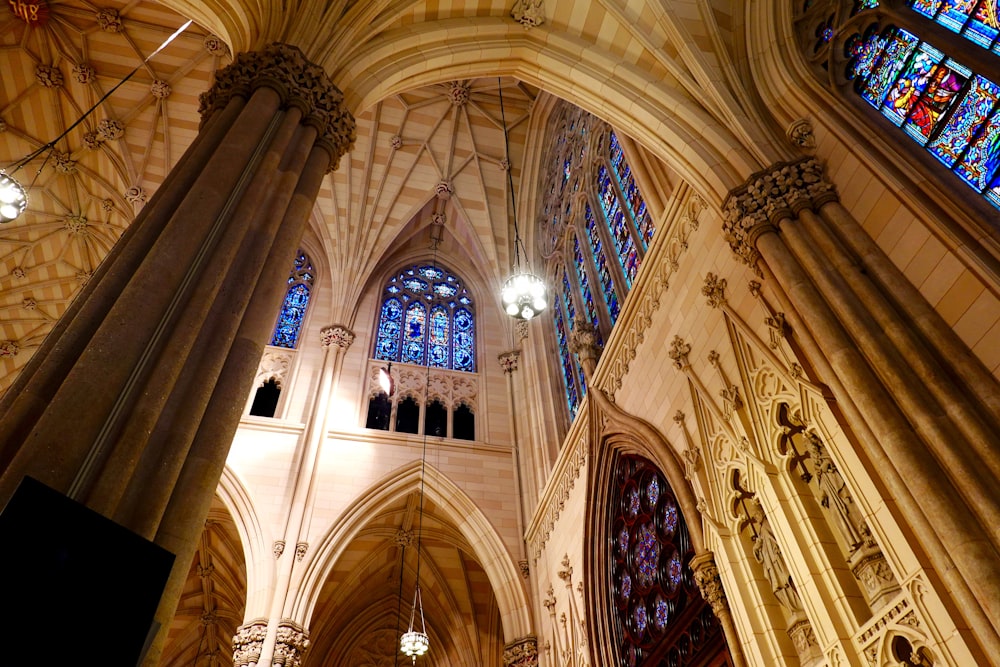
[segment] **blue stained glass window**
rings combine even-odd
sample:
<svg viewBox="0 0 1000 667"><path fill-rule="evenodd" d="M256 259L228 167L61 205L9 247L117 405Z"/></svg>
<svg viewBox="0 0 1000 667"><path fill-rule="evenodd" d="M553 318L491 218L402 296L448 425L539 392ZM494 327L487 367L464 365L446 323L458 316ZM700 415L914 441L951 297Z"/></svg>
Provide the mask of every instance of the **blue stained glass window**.
<svg viewBox="0 0 1000 667"><path fill-rule="evenodd" d="M1000 44L997 44L997 38L1000 33L1000 16L998 16L998 0L909 0L909 6L916 12L934 21L980 46L1000 53Z"/></svg>
<svg viewBox="0 0 1000 667"><path fill-rule="evenodd" d="M383 301L379 316L374 354L375 359L408 363L471 372L475 372L475 329L473 301L459 278L439 267L419 264L404 270L388 279L383 295Z"/></svg>
<svg viewBox="0 0 1000 667"><path fill-rule="evenodd" d="M596 265L609 315L613 326L617 318L620 308L617 292L600 236L595 217L588 203L585 207L586 230L591 249Z"/></svg>
<svg viewBox="0 0 1000 667"><path fill-rule="evenodd" d="M278 320L270 341L270 345L288 348L295 348L308 305L314 278L314 272L309 258L303 251L299 250L287 281L289 285L278 316Z"/></svg>
<svg viewBox="0 0 1000 667"><path fill-rule="evenodd" d="M577 372L576 363L569 349L569 330L563 316L564 305L558 304L554 311L555 325L566 398L571 420L575 417L579 407L581 396L577 381Z"/></svg>
<svg viewBox="0 0 1000 667"><path fill-rule="evenodd" d="M863 41L859 36L847 44L852 57L849 73L856 77L856 91L904 130L906 134L921 144L969 186L985 196L990 203L1000 209L1000 197L993 189L1000 170L1000 125L998 107L1000 88L995 82L972 72L966 67L902 29L891 28L878 35L868 35ZM914 3L910 7L938 19L944 11L956 10L957 4Z"/></svg>
<svg viewBox="0 0 1000 667"><path fill-rule="evenodd" d="M583 296L584 304L588 318L591 322L596 330L600 330L600 321L587 276L586 269L586 263L578 237L574 237L574 263L576 267L577 276Z"/></svg>
<svg viewBox="0 0 1000 667"><path fill-rule="evenodd" d="M688 610L699 614L705 603L693 586L688 564L694 553L686 527L669 484L652 462L637 456L620 454L611 476L613 483L608 527L610 531L608 543L609 562L608 581L617 619L613 626L617 645L622 647L621 664L646 664L654 648L656 655L665 656L659 641L676 641L678 633L672 631L672 620L689 616Z"/></svg>
<svg viewBox="0 0 1000 667"><path fill-rule="evenodd" d="M652 219L648 214L645 202L635 181L616 134L612 131L609 135L609 157L616 174L618 182L626 199L627 204L643 244L644 251L655 232L655 226Z"/></svg>

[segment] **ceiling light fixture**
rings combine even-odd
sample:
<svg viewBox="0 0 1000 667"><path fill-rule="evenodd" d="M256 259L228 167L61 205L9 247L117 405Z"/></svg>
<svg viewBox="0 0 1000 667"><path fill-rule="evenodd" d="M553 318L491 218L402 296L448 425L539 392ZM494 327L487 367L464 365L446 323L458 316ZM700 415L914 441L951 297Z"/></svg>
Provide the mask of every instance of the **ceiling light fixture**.
<svg viewBox="0 0 1000 667"><path fill-rule="evenodd" d="M144 59L140 65L135 68L113 87L109 90L91 107L55 139L43 145L9 166L10 175L0 168L0 224L8 223L18 218L27 207L27 191L12 175L43 154L47 156L36 173L35 178L41 173L57 143L79 125L119 88L141 69L147 63L193 23L190 19L169 37L152 53Z"/></svg>
<svg viewBox="0 0 1000 667"><path fill-rule="evenodd" d="M545 285L541 278L531 273L528 255L520 236L517 222L516 205L512 174L512 165L510 158L508 132L505 117L502 90L502 81L498 76L498 84L500 107L504 136L506 166L514 232L514 253L513 274L504 282L501 292L502 303L507 314L519 320L529 320L547 308L547 295ZM521 270L521 251L524 251L527 269Z"/></svg>

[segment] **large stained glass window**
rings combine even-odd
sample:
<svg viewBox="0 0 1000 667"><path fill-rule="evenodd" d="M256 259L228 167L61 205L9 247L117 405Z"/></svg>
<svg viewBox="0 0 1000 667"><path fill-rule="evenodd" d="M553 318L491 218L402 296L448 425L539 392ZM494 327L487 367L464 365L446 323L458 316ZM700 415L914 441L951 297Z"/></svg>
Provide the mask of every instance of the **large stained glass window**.
<svg viewBox="0 0 1000 667"><path fill-rule="evenodd" d="M586 389L575 359L566 346L570 335L579 320L593 325L600 345L609 337L627 295L638 276L642 261L655 232L654 216L649 212L623 148L623 142L606 123L567 103L560 102L550 117L547 137L551 162L542 175L540 192L544 193L538 216L539 249L548 262L548 273L563 291L552 314L570 415L574 416Z"/></svg>
<svg viewBox="0 0 1000 667"><path fill-rule="evenodd" d="M610 553L607 583L615 611L613 626L621 667L644 665L729 664L710 660L709 656L724 653L725 647L717 621L698 591L689 564L694 553L683 516L669 484L652 462L637 456L619 455L614 465L609 531L606 546Z"/></svg>
<svg viewBox="0 0 1000 667"><path fill-rule="evenodd" d="M978 45L1000 54L1000 17L998 17L998 0L909 0L909 6L918 13L933 20Z"/></svg>
<svg viewBox="0 0 1000 667"><path fill-rule="evenodd" d="M389 279L384 290L376 337L374 355L376 359L471 372L475 371L475 334L473 301L459 278L441 267L418 265L406 269Z"/></svg>
<svg viewBox="0 0 1000 667"><path fill-rule="evenodd" d="M847 73L861 97L952 171L969 187L981 194L996 207L1000 208L1000 116L998 112L999 87L994 81L973 72L958 61L904 29L893 26L879 32L873 25L865 34L855 34L846 41L845 54L849 59ZM954 8L955 4L946 2L935 10L940 17L944 4Z"/></svg>
<svg viewBox="0 0 1000 667"><path fill-rule="evenodd" d="M270 345L287 348L295 348L307 308L314 279L314 272L311 261L304 251L299 250L288 278L288 286L285 297L280 310L277 323L270 341Z"/></svg>

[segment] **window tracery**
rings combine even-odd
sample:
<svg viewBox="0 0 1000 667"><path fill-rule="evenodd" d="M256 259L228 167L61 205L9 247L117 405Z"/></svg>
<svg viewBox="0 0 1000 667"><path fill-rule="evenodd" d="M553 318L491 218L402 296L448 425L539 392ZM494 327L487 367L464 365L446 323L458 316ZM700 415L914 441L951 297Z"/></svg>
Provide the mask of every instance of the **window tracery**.
<svg viewBox="0 0 1000 667"><path fill-rule="evenodd" d="M619 664L624 666L696 663L707 655L724 651L724 641L714 616L698 591L689 563L694 553L677 501L667 481L651 462L638 456L621 455L615 464L611 502L608 548L611 554L608 577L615 618L612 624L619 649Z"/></svg>
<svg viewBox="0 0 1000 667"><path fill-rule="evenodd" d="M470 372L475 372L475 330L474 303L459 277L439 267L426 265L417 265L405 269L389 279L383 291L383 299L378 322L374 356L378 360L397 362Z"/></svg>
<svg viewBox="0 0 1000 667"><path fill-rule="evenodd" d="M558 294L552 316L560 357L565 395L571 419L575 416L586 390L581 369L568 348L568 342L578 320L593 324L600 345L609 336L629 290L637 276L642 260L655 232L654 221L647 208L619 139L609 125L571 105L562 102L554 111L549 122L548 137L551 166L542 177L541 191L544 195L539 214L539 244Z"/></svg>
<svg viewBox="0 0 1000 667"><path fill-rule="evenodd" d="M298 338L308 305L315 276L311 260L301 248L297 253L288 278L288 286L285 297L278 315L278 319L269 344L273 346L294 349L297 345Z"/></svg>
<svg viewBox="0 0 1000 667"><path fill-rule="evenodd" d="M816 25L807 41L823 33L824 37L811 45L811 61L821 67L833 81L849 84L858 96L929 153L964 184L977 192L995 207L1000 208L1000 88L996 67L986 72L975 72L963 61L972 54L953 45L932 43L942 34L926 39L919 33L920 17L931 20L995 55L1000 55L1000 18L997 0L906 0L905 9L889 15L877 0L846 3L841 0L821 2L805 2L798 20L801 28Z"/></svg>

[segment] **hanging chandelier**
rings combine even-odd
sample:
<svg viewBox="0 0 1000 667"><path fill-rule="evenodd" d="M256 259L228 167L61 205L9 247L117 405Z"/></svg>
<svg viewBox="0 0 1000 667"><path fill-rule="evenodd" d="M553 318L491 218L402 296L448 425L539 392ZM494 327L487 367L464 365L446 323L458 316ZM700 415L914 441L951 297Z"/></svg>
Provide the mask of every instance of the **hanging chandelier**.
<svg viewBox="0 0 1000 667"><path fill-rule="evenodd" d="M10 175L0 168L0 224L12 222L23 213L27 205L27 193L25 187L14 178L13 174L43 154L46 156L35 177L40 174L57 143L79 125L119 88L129 80L153 58L193 23L193 20L189 20L164 41L159 47L143 60L141 64L128 73L125 77L109 90L92 106L55 139L43 145L10 165Z"/></svg>
<svg viewBox="0 0 1000 667"><path fill-rule="evenodd" d="M516 207L510 158L508 133L505 118L501 80L498 76L498 84L501 118L503 126L508 183L508 189L510 193L512 217L514 230L514 254L513 273L504 283L501 290L501 298L506 314L520 320L529 320L547 308L547 291L544 281L530 271L530 266L526 269L521 269L521 252L524 251L526 266L528 263L527 252L520 237L517 221Z"/></svg>
<svg viewBox="0 0 1000 667"><path fill-rule="evenodd" d="M408 631L401 636L399 649L415 663L416 657L424 655L429 650L429 640L425 626L419 582L416 582L414 600L411 613ZM414 629L415 618L419 608L420 624L419 629Z"/></svg>

